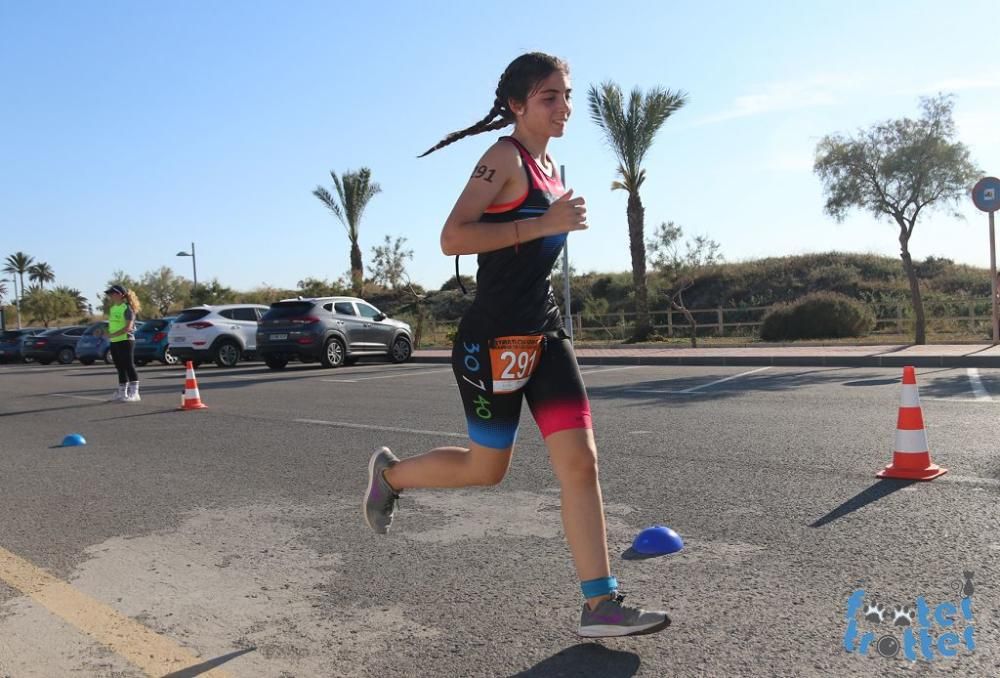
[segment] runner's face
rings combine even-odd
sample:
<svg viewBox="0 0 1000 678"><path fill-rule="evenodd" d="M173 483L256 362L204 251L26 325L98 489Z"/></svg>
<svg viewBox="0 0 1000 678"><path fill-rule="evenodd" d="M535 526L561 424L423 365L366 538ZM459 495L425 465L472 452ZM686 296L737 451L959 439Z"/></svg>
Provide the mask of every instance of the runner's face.
<svg viewBox="0 0 1000 678"><path fill-rule="evenodd" d="M558 69L539 83L529 95L526 102L517 106L515 110L521 112L518 123L526 127L532 132L549 137L562 137L566 124L572 112L571 93L571 83L568 75Z"/></svg>

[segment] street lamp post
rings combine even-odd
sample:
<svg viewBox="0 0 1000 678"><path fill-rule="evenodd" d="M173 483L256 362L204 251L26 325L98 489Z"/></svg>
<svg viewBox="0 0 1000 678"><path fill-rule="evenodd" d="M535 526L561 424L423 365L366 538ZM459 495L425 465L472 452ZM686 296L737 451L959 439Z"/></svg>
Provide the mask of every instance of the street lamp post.
<svg viewBox="0 0 1000 678"><path fill-rule="evenodd" d="M176 256L183 257L192 257L193 271L194 288L197 288L198 284L197 277L196 254L195 248L195 244L193 241L191 244L191 249L190 253L182 251L178 252Z"/></svg>

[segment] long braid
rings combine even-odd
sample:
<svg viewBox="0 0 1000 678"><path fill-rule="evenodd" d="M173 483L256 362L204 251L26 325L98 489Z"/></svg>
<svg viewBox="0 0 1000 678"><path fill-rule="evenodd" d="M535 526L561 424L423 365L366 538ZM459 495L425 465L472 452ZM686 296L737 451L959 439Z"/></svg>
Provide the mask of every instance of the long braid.
<svg viewBox="0 0 1000 678"><path fill-rule="evenodd" d="M418 157L423 157L443 147L468 136L501 129L515 122L515 117L509 106L509 99L521 100L526 99L529 89L556 69L560 69L568 72L568 67L562 60L542 53L530 53L520 56L511 62L500 77L495 93L495 100L489 113L481 120L467 128L450 134Z"/></svg>
<svg viewBox="0 0 1000 678"><path fill-rule="evenodd" d="M436 145L426 151L418 157L423 157L443 147L468 136L500 129L514 122L514 118L508 106L504 92L505 81L512 67L508 66L500 78L496 90L494 103L489 113L481 120L466 129L454 132L448 135Z"/></svg>

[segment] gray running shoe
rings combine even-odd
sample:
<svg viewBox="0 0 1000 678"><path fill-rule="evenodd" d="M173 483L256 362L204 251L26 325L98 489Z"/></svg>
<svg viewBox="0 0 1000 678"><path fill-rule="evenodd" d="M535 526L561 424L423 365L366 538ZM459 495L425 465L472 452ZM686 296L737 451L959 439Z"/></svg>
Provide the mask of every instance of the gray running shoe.
<svg viewBox="0 0 1000 678"><path fill-rule="evenodd" d="M655 633L667 627L671 623L667 613L662 611L647 611L640 608L623 605L624 594L615 592L610 600L603 601L593 610L584 602L578 635L585 637L606 637L640 635Z"/></svg>
<svg viewBox="0 0 1000 678"><path fill-rule="evenodd" d="M399 496L384 478L383 471L398 463L399 459L386 447L381 447L374 452L370 460L368 467L369 480L362 507L367 525L378 534L386 534L391 524Z"/></svg>

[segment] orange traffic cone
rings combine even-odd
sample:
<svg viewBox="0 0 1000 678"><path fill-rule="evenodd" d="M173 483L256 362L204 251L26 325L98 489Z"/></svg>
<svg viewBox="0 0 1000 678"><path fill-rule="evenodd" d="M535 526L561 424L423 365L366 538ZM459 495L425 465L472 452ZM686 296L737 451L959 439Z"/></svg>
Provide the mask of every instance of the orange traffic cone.
<svg viewBox="0 0 1000 678"><path fill-rule="evenodd" d="M203 404L200 398L200 393L197 384L194 368L192 361L187 361L186 366L186 384L182 403L181 410L193 410L206 408L207 406Z"/></svg>
<svg viewBox="0 0 1000 678"><path fill-rule="evenodd" d="M944 474L947 470L932 463L919 398L914 366L904 367L902 400L899 411L892 463L879 473L876 477L927 481Z"/></svg>

